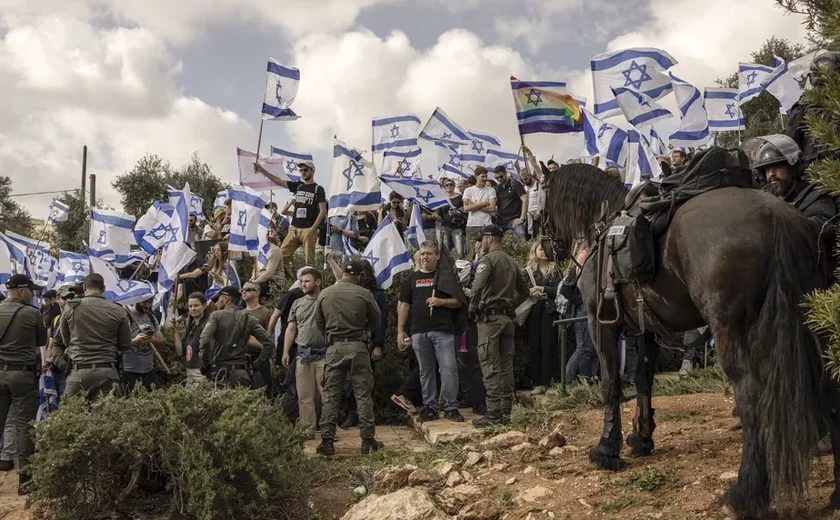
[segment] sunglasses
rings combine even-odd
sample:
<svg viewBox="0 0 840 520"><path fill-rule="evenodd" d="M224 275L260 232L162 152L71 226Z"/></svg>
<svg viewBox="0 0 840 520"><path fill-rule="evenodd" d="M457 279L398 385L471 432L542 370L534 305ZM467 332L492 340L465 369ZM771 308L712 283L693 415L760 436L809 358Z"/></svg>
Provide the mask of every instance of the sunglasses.
<svg viewBox="0 0 840 520"><path fill-rule="evenodd" d="M259 289L253 288L246 288L241 292L255 292Z"/></svg>
<svg viewBox="0 0 840 520"><path fill-rule="evenodd" d="M298 169L300 171L311 171L311 169L309 167L305 166L299 166Z"/></svg>
<svg viewBox="0 0 840 520"><path fill-rule="evenodd" d="M454 188L455 186L456 185L449 183L447 183L443 185L445 186L443 187L448 188Z"/></svg>

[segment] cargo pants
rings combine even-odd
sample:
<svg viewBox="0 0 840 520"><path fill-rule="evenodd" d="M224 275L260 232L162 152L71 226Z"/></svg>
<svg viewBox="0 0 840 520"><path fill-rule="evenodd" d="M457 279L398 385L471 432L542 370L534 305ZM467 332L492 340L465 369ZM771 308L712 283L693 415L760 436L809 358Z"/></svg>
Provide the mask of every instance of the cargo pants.
<svg viewBox="0 0 840 520"><path fill-rule="evenodd" d="M514 354L514 325L512 319L506 315L494 315L489 317L487 322L481 321L477 322L478 342L477 349L482 371L486 395L487 416L496 419L504 417L509 417L513 406L514 388L513 360Z"/></svg>
<svg viewBox="0 0 840 520"><path fill-rule="evenodd" d="M15 424L15 433L19 463L19 472L26 472L28 468L28 459L34 452L34 439L32 433L33 422L36 418L39 402L38 380L34 372L24 371L0 370L0 424L4 424L13 406L16 413L14 418Z"/></svg>
<svg viewBox="0 0 840 520"><path fill-rule="evenodd" d="M119 385L120 381L120 377L118 371L114 368L97 368L73 369L67 377L67 381L64 395L70 397L85 392L89 401L94 401L104 394L110 393L114 387Z"/></svg>
<svg viewBox="0 0 840 520"><path fill-rule="evenodd" d="M335 438L337 417L345 379L349 376L357 405L358 421L361 439L373 439L375 435L375 419L373 409L372 391L374 381L370 355L365 342L357 341L338 341L328 346L324 369L323 400L321 422L322 439L332 442Z"/></svg>

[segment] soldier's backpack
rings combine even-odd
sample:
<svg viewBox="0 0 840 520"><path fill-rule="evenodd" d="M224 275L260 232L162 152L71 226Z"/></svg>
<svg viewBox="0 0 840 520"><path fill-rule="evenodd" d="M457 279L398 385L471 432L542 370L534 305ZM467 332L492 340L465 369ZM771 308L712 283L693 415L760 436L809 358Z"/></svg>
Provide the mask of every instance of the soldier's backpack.
<svg viewBox="0 0 840 520"><path fill-rule="evenodd" d="M649 283L654 277L656 266L655 242L649 221L643 216L639 215L635 216L623 211L619 216L615 218L607 232L606 243L612 265L612 274L614 283Z"/></svg>

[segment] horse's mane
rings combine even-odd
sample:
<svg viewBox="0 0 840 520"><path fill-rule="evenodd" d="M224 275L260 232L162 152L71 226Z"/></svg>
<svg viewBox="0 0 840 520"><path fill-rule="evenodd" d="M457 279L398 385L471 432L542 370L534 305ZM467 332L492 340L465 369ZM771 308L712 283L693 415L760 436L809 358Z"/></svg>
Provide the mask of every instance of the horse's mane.
<svg viewBox="0 0 840 520"><path fill-rule="evenodd" d="M603 201L607 201L610 211L616 211L622 206L627 190L621 180L591 165L585 164L570 164L563 166L549 176L546 209L552 228L552 238L569 241L580 239L588 240L591 228L601 214Z"/></svg>

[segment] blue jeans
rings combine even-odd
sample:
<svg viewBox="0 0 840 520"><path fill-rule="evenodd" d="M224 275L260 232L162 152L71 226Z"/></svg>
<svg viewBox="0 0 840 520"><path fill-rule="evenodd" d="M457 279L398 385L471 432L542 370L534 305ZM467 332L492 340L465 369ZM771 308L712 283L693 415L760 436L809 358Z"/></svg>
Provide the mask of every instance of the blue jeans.
<svg viewBox="0 0 840 520"><path fill-rule="evenodd" d="M441 247L454 247L455 253L455 259L463 259L465 252L465 237L463 229L441 226L437 228L440 246Z"/></svg>
<svg viewBox="0 0 840 520"><path fill-rule="evenodd" d="M526 228L524 223L513 227L513 221L503 224L501 223L497 225L504 231L508 231L513 230L516 237L524 238L526 235Z"/></svg>
<svg viewBox="0 0 840 520"><path fill-rule="evenodd" d="M431 331L412 334L412 347L417 357L419 366L423 400L424 406L434 411L438 411L438 391L436 377L436 368L439 369L442 389L443 405L444 411L458 410L459 406L458 397L459 384L455 346L455 336L452 332Z"/></svg>
<svg viewBox="0 0 840 520"><path fill-rule="evenodd" d="M579 375L587 381L591 381L596 371L596 365L599 361L597 354L588 329L588 322L584 321L575 324L576 342L576 348L567 365L566 376L567 382L572 382ZM584 305L577 312L575 317L586 317L587 313Z"/></svg>

